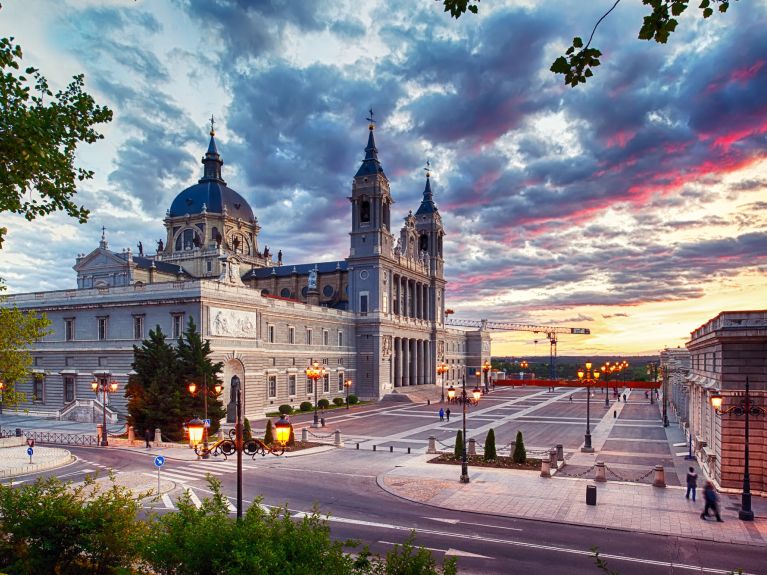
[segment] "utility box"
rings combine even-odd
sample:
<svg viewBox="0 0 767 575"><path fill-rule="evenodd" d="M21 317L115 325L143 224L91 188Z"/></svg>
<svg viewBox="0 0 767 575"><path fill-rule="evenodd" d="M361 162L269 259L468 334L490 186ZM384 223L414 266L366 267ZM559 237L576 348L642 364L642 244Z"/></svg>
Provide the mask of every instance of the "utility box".
<svg viewBox="0 0 767 575"><path fill-rule="evenodd" d="M588 485L586 489L586 504L589 505L596 506L597 502L597 490L596 486L592 485Z"/></svg>

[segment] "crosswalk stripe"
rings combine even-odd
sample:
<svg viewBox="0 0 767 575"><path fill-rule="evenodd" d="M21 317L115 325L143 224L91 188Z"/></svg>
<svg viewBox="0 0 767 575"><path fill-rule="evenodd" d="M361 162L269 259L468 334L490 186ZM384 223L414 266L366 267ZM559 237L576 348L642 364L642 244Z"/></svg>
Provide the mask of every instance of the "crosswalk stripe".
<svg viewBox="0 0 767 575"><path fill-rule="evenodd" d="M174 510L176 509L167 493L162 495L162 500L164 504L167 509Z"/></svg>
<svg viewBox="0 0 767 575"><path fill-rule="evenodd" d="M185 474L180 474L163 471L160 476L164 478L174 479L182 481L192 481L204 479L204 477L194 476L189 475ZM158 474L154 473L144 472L143 475L150 476L156 478Z"/></svg>
<svg viewBox="0 0 767 575"><path fill-rule="evenodd" d="M226 500L230 513L236 513L237 511L237 509L235 505L227 498Z"/></svg>
<svg viewBox="0 0 767 575"><path fill-rule="evenodd" d="M198 508L202 507L202 503L198 496L197 496L191 488L187 488L190 495L190 498L193 504Z"/></svg>
<svg viewBox="0 0 767 575"><path fill-rule="evenodd" d="M179 468L175 468L170 472L174 473L178 472L198 476L198 475L203 477L208 474L216 476L217 475L222 475L226 473L225 471L214 471L206 469L198 470L192 467L183 467Z"/></svg>

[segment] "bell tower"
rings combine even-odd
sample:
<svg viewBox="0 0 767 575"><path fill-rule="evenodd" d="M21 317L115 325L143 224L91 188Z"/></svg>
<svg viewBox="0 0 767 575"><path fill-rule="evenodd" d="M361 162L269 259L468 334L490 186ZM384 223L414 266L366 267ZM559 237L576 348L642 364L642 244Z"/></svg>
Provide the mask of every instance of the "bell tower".
<svg viewBox="0 0 767 575"><path fill-rule="evenodd" d="M378 159L374 135L375 124L372 108L368 120L369 135L364 159L353 180L351 197L349 198L352 205L352 223L350 253L350 258L388 255L392 253L394 240L391 230L390 212L393 201L390 193L389 182Z"/></svg>
<svg viewBox="0 0 767 575"><path fill-rule="evenodd" d="M418 235L417 244L418 254L424 254L429 260L430 275L435 278L444 279L443 238L444 230L439 212L433 198L430 180L431 171L429 162L427 160L426 173L426 181L421 204L415 214L415 227Z"/></svg>

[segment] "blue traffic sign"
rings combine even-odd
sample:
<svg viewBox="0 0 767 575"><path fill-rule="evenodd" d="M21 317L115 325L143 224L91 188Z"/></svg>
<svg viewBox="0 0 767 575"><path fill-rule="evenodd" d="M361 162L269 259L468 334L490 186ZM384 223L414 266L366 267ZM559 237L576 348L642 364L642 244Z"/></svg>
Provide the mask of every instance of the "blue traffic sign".
<svg viewBox="0 0 767 575"><path fill-rule="evenodd" d="M154 458L154 462L155 466L159 468L164 465L166 459L162 456L158 456Z"/></svg>
<svg viewBox="0 0 767 575"><path fill-rule="evenodd" d="M33 454L33 449L32 447L28 447L27 451L27 455L31 457Z"/></svg>
<svg viewBox="0 0 767 575"><path fill-rule="evenodd" d="M211 423L211 420L209 419L203 419L204 427L209 428Z"/></svg>

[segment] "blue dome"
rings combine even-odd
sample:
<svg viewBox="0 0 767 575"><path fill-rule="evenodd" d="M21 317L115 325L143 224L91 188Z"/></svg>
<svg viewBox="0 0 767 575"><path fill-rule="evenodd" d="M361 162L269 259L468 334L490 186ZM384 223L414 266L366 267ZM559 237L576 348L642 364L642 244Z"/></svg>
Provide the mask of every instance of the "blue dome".
<svg viewBox="0 0 767 575"><path fill-rule="evenodd" d="M243 197L220 181L209 180L203 181L184 190L173 200L169 213L169 217L179 217L187 214L194 215L201 213L205 204L207 212L221 214L225 205L227 211L227 215L234 218L240 218L244 221L249 222L255 219L252 209Z"/></svg>

